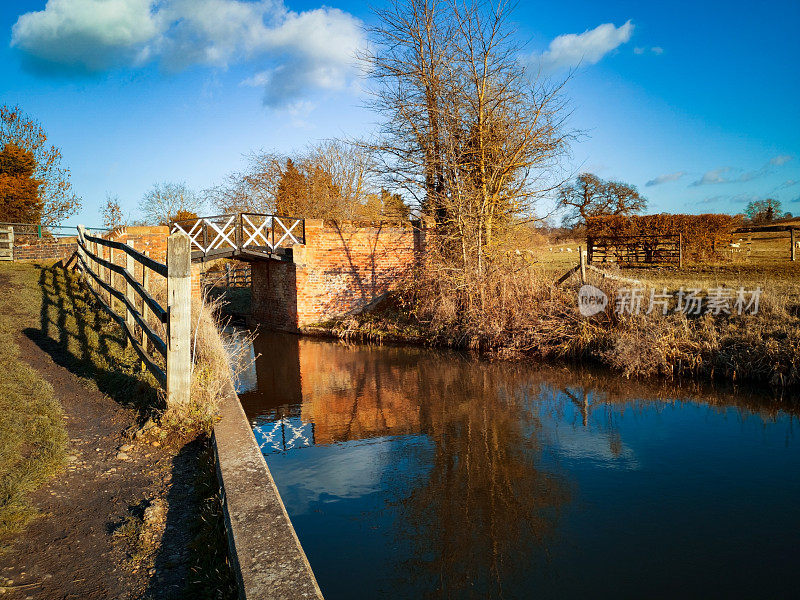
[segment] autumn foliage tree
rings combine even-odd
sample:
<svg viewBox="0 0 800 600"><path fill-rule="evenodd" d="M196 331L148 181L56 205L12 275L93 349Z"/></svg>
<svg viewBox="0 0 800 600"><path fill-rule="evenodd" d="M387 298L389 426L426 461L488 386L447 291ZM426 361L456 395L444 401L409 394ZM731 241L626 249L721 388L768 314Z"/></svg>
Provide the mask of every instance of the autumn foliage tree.
<svg viewBox="0 0 800 600"><path fill-rule="evenodd" d="M106 194L106 201L102 208L101 213L104 227L111 229L114 229L123 226L125 223L124 215L121 207L119 203L119 199L117 195Z"/></svg>
<svg viewBox="0 0 800 600"><path fill-rule="evenodd" d="M0 153L0 221L19 223L39 223L42 209L41 188L42 181L35 177L36 163L33 153L14 143L6 143Z"/></svg>
<svg viewBox="0 0 800 600"><path fill-rule="evenodd" d="M0 107L0 147L12 142L33 156L34 166L33 178L40 182L39 191L40 205L36 222L46 226L56 225L76 213L81 205L80 199L74 194L71 186L69 169L62 166L62 155L60 149L48 142L48 136L39 122L24 113L20 107L4 105Z"/></svg>

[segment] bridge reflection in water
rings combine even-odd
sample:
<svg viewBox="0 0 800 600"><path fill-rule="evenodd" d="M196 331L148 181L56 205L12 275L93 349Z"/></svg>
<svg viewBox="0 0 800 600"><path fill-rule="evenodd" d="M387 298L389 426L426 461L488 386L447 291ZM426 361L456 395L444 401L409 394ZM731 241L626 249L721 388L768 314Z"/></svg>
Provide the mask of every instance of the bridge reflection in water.
<svg viewBox="0 0 800 600"><path fill-rule="evenodd" d="M800 480L785 474L800 472L800 458L793 432L796 413L781 410L779 400L703 389L631 384L594 372L479 362L458 354L416 349L358 346L267 333L255 339L257 389L239 394L326 598L389 598L668 597L692 595L779 595L787 589L793 567L787 551L800 533L800 522L785 519L800 493ZM754 555L771 556L769 566L752 563ZM769 483L774 476L782 477L782 488ZM757 506L771 506L767 515Z"/></svg>

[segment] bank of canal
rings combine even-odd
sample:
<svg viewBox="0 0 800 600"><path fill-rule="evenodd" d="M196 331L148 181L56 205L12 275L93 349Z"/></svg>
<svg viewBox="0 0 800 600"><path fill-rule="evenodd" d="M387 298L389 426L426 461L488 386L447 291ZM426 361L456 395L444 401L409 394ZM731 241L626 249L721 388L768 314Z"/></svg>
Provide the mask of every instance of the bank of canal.
<svg viewBox="0 0 800 600"><path fill-rule="evenodd" d="M798 409L772 397L692 385L683 389L661 383L637 384L598 372L479 361L457 353L413 348L362 346L269 333L256 337L254 369L242 375L241 400L325 598L431 598L787 597L796 592L797 541L800 537L800 450L797 437Z"/></svg>

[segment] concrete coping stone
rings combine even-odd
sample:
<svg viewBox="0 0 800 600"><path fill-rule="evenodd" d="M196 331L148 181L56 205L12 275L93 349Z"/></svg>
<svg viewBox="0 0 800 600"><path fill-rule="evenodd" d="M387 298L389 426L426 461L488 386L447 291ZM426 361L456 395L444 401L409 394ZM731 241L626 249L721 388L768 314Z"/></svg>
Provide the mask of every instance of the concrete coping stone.
<svg viewBox="0 0 800 600"><path fill-rule="evenodd" d="M220 407L220 419L214 427L213 439L218 475L222 491L224 517L230 550L231 561L238 581L239 597L243 600L273 599L277 600L322 599L322 594L307 558L302 548L279 493L236 394L231 389Z"/></svg>

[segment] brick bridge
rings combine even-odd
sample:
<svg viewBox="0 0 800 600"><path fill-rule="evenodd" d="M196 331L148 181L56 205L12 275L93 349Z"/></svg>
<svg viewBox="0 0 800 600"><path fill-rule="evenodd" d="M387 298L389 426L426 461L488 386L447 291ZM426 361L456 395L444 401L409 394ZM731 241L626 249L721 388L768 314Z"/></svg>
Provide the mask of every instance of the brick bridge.
<svg viewBox="0 0 800 600"><path fill-rule="evenodd" d="M419 258L425 241L425 230L420 222L390 223L365 223L294 219L286 217L240 213L173 223L172 227L122 227L108 236L113 239L124 242L158 260L165 259L167 234L183 230L192 240L192 294L199 299L201 295L201 275L223 259L230 258L249 262L251 267L252 317L254 324L285 331L297 331L307 326L359 311L381 297L402 279Z"/></svg>

